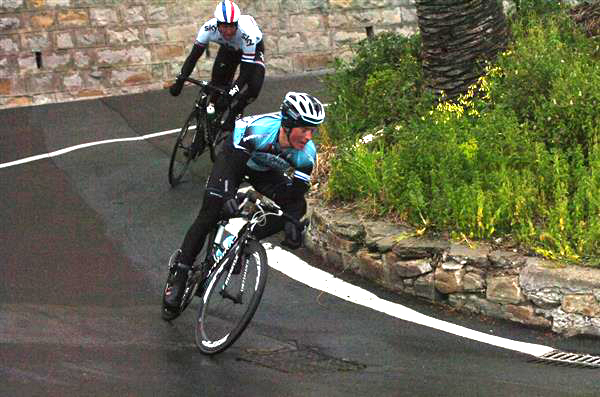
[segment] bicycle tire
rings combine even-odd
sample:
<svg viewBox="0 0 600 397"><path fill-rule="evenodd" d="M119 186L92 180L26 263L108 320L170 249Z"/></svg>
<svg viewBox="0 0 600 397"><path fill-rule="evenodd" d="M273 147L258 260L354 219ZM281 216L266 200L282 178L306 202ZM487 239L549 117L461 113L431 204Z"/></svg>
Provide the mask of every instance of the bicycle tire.
<svg viewBox="0 0 600 397"><path fill-rule="evenodd" d="M197 130L202 126L198 121L199 113L196 109L191 112L182 128L178 134L171 156L169 167L169 182L172 187L177 186L182 180L191 162L204 151L205 145L204 139L202 131ZM196 144L199 146L193 152L192 143L197 137L202 140ZM190 131L190 127L196 124L196 130L193 132Z"/></svg>
<svg viewBox="0 0 600 397"><path fill-rule="evenodd" d="M235 294L245 274L245 289L241 303L234 303L232 299L222 296L221 291L230 273L231 263L231 258L225 258L210 278L199 305L195 331L195 337L197 346L202 353L209 355L220 353L232 345L243 332L253 317L262 297L266 284L268 266L266 252L260 243L255 240L248 240L243 248L242 257L242 267L237 275L231 274L227 291L231 294Z"/></svg>

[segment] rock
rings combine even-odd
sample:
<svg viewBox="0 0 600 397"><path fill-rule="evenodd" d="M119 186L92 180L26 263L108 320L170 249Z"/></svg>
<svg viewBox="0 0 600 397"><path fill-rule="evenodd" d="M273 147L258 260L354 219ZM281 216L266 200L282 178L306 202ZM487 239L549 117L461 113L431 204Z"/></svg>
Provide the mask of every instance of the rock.
<svg viewBox="0 0 600 397"><path fill-rule="evenodd" d="M600 316L600 305L599 303L593 294L575 295L572 294L564 296L561 307L564 312L569 313L573 313L580 314L586 316L592 317L596 317Z"/></svg>
<svg viewBox="0 0 600 397"><path fill-rule="evenodd" d="M463 291L463 278L465 273L465 269L461 269L453 271L447 271L441 268L437 268L434 275L435 281L435 286L438 291L442 293L447 294Z"/></svg>
<svg viewBox="0 0 600 397"><path fill-rule="evenodd" d="M524 266L526 263L526 258L518 253L517 252L497 250L498 251L492 251L488 256L489 261L492 266L499 268L516 268Z"/></svg>
<svg viewBox="0 0 600 397"><path fill-rule="evenodd" d="M487 284L486 297L491 301L499 303L504 303L517 304L525 301L525 297L522 293L519 283L519 276L491 276L486 279Z"/></svg>
<svg viewBox="0 0 600 397"><path fill-rule="evenodd" d="M436 256L441 256L444 252L448 250L450 246L449 242L442 240L433 240L426 238L409 237L398 240L391 250L399 257L403 259L417 259L428 258Z"/></svg>

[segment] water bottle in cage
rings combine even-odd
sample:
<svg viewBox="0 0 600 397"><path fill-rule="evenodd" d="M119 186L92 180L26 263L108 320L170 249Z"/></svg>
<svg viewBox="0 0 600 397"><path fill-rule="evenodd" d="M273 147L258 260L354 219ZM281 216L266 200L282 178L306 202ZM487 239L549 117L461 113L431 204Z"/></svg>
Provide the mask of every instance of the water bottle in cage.
<svg viewBox="0 0 600 397"><path fill-rule="evenodd" d="M235 237L234 235L229 233L224 227L225 226L221 225L220 226L215 236L214 244L216 245L216 249L214 251L214 257L215 263L219 261L223 256L224 254L233 244Z"/></svg>

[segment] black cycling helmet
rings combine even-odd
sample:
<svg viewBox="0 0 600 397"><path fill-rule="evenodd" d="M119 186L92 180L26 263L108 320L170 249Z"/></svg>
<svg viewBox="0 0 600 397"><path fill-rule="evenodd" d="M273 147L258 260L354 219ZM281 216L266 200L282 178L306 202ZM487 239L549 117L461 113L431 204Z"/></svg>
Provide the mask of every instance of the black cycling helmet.
<svg viewBox="0 0 600 397"><path fill-rule="evenodd" d="M281 106L282 125L287 128L292 128L302 126L317 126L324 122L325 117L324 106L318 99L309 94L296 92L288 92L285 97Z"/></svg>

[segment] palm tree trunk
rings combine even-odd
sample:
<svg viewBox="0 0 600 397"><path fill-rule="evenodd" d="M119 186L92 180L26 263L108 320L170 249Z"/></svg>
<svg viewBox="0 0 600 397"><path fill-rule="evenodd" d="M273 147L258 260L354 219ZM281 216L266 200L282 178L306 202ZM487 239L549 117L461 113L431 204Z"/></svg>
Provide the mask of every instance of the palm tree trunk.
<svg viewBox="0 0 600 397"><path fill-rule="evenodd" d="M422 39L422 56L423 66L428 85L438 97L443 93L447 98L455 98L466 91L482 74L482 61L494 59L497 53L505 48L508 36L506 20L501 0L416 0L418 21Z"/></svg>

